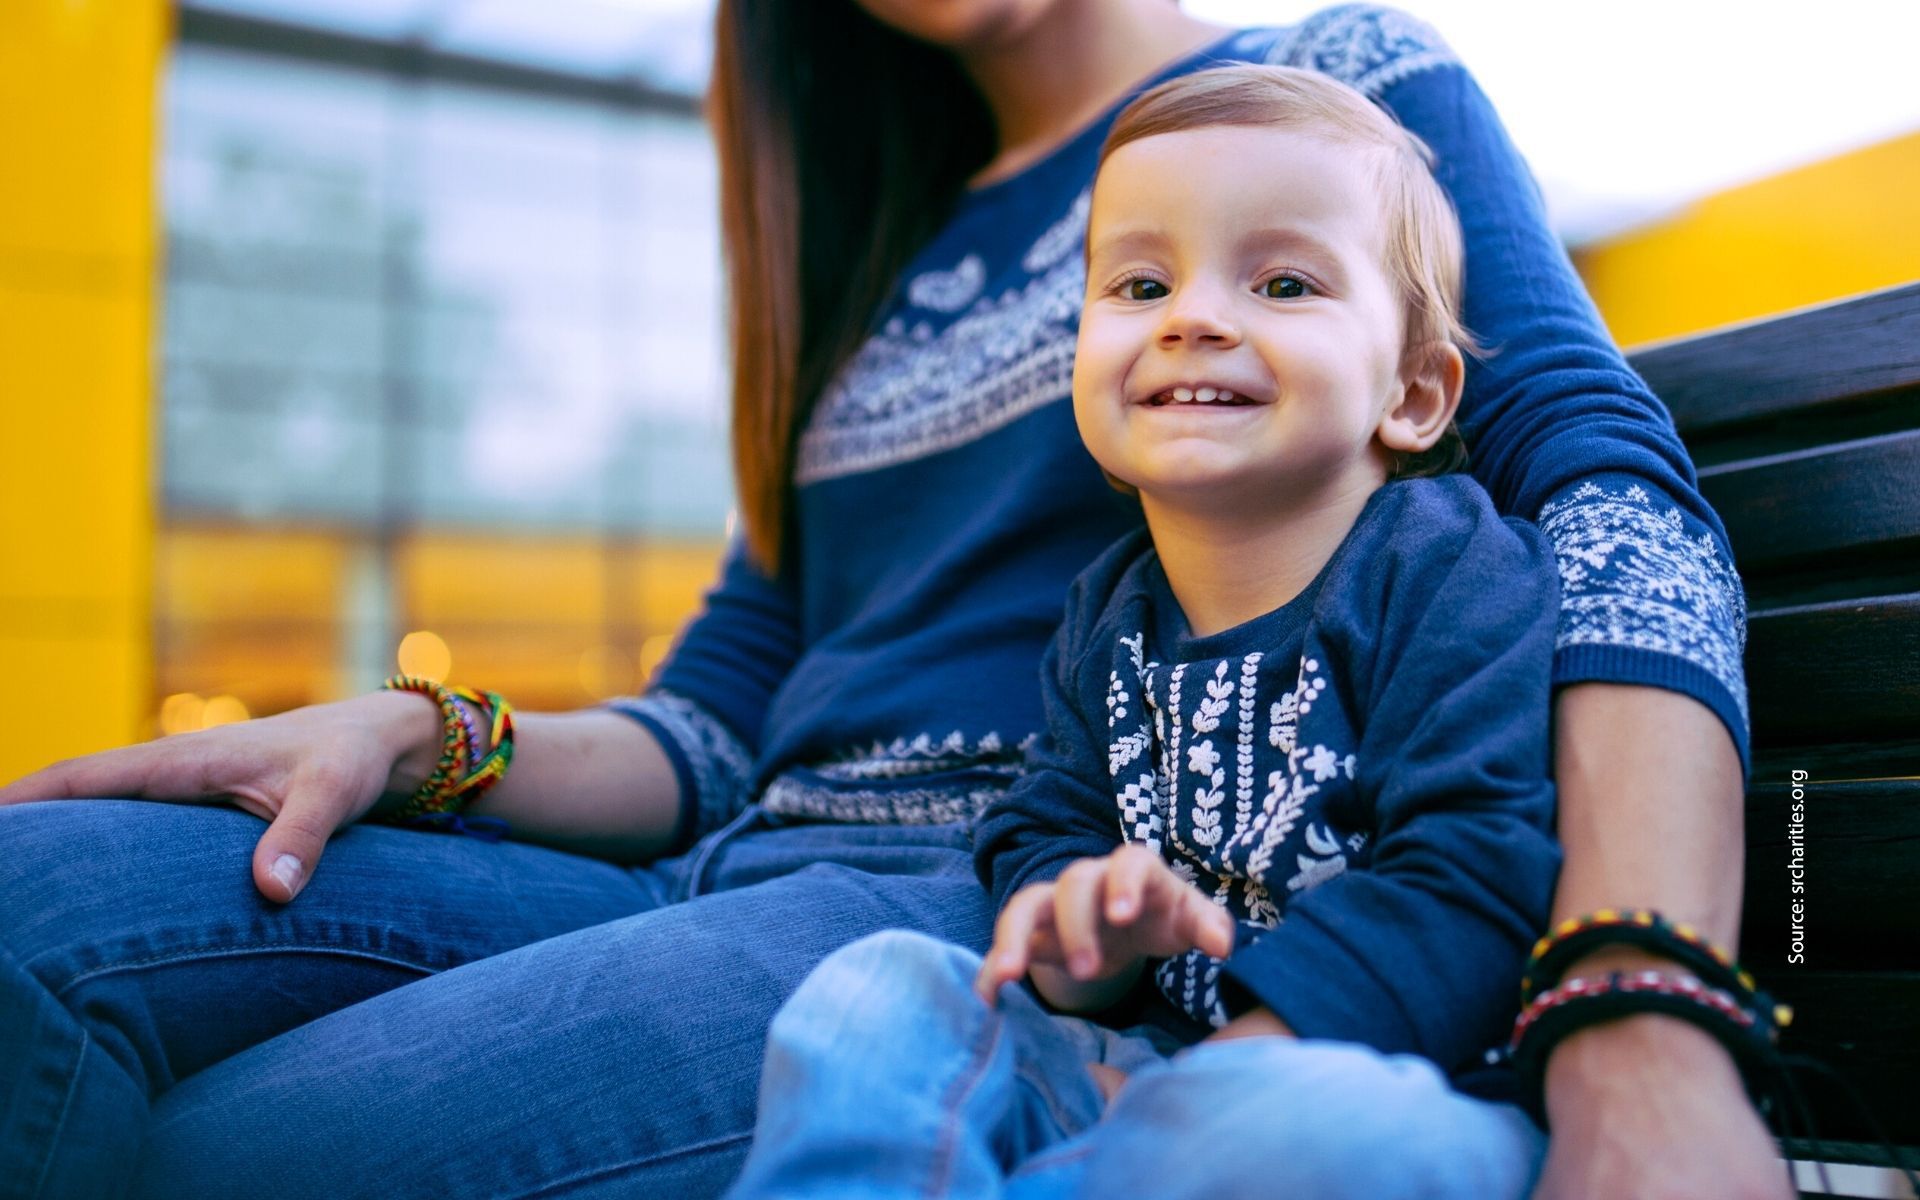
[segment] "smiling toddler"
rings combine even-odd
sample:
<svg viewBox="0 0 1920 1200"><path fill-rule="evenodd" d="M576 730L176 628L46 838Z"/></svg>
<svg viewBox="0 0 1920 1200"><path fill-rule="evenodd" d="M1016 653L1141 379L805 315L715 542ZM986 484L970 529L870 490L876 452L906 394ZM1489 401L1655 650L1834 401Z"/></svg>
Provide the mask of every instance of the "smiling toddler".
<svg viewBox="0 0 1920 1200"><path fill-rule="evenodd" d="M1042 672L1049 727L1020 782L987 809L976 830L977 863L1001 910L986 959L916 934L879 934L829 957L782 1011L770 1033L759 1130L738 1195L1023 1194L1520 1198L1530 1189L1545 1145L1497 1051L1515 1014L1522 963L1546 919L1559 862L1547 768L1550 664L1558 598L1554 558L1536 529L1500 515L1467 476L1452 418L1464 383L1460 230L1421 145L1361 95L1319 74L1241 66L1190 75L1146 93L1116 118L1093 190L1073 401L1082 440L1116 487L1138 496L1146 528L1112 547L1077 580Z"/></svg>

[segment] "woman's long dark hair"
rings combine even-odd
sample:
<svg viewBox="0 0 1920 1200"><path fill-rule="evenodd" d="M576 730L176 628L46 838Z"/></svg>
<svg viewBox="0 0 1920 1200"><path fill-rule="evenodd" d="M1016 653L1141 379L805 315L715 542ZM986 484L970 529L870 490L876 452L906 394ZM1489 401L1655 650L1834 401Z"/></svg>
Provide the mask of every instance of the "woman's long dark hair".
<svg viewBox="0 0 1920 1200"><path fill-rule="evenodd" d="M990 116L980 95L949 55L884 26L847 0L720 0L708 111L718 149L732 360L732 447L742 526L755 562L770 573L781 568L791 544L794 459L798 434L816 397L864 339L904 264L945 221L968 178L988 162L994 142Z"/></svg>

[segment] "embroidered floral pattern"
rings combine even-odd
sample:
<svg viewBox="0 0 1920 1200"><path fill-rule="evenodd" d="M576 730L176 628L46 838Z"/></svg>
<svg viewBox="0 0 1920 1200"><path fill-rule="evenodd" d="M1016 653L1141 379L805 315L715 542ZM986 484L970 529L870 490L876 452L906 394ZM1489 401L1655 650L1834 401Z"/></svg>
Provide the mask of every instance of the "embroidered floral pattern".
<svg viewBox="0 0 1920 1200"><path fill-rule="evenodd" d="M870 748L856 750L843 757L812 765L813 772L830 779L848 781L899 778L905 776L926 775L966 768L983 768L1010 775L1018 775L1022 769L1022 755L1032 736L1013 746L1005 746L997 733L991 732L971 743L957 730L938 740L925 733L884 743L875 741Z"/></svg>
<svg viewBox="0 0 1920 1200"><path fill-rule="evenodd" d="M1269 63L1313 69L1330 75L1371 96L1420 71L1459 62L1434 28L1402 11L1368 4L1346 4L1324 10L1302 22L1277 41L1266 58Z"/></svg>
<svg viewBox="0 0 1920 1200"><path fill-rule="evenodd" d="M1069 254L997 295L982 295L942 331L894 317L868 339L822 394L799 441L795 482L804 484L906 462L968 443L1069 394L1079 305L1084 291L1084 265L1079 254ZM959 295L961 280L922 275L908 284L908 291L944 301ZM1040 239L1075 243L1085 235L1085 212L1075 204L1061 221L1072 225L1071 237L1050 228Z"/></svg>
<svg viewBox="0 0 1920 1200"><path fill-rule="evenodd" d="M856 749L844 756L780 774L768 784L759 801L765 810L780 815L835 822L923 825L973 821L983 808L1025 773L1025 753L1035 739L1032 735L1011 746L991 732L972 742L957 730L940 738L924 733ZM918 781L916 786L902 786L902 780Z"/></svg>
<svg viewBox="0 0 1920 1200"><path fill-rule="evenodd" d="M1030 273L1038 274L1054 266L1069 255L1076 253L1081 249L1087 226L1091 200L1091 186L1078 195L1064 216L1047 229L1032 245L1022 259L1022 267Z"/></svg>
<svg viewBox="0 0 1920 1200"><path fill-rule="evenodd" d="M1365 846L1365 834L1347 836L1323 818L1329 789L1351 787L1358 760L1320 741L1302 742L1298 733L1328 684L1318 660L1308 655L1293 659L1290 677L1262 653L1169 666L1143 662L1143 637L1121 637L1111 664L1107 695L1110 762L1122 837L1160 849L1176 874L1205 891L1255 935L1282 920L1280 896L1295 893L1337 876ZM1168 999L1199 1020L1221 1025L1227 1019L1217 993L1220 963L1197 951L1160 963L1155 980ZM1136 697L1153 722L1128 720ZM1278 765L1265 773L1265 796L1256 797L1260 767ZM1274 866L1281 861L1293 872L1283 886ZM1226 806L1230 774L1235 804Z"/></svg>
<svg viewBox="0 0 1920 1200"><path fill-rule="evenodd" d="M950 271L928 271L917 276L909 283L908 296L910 303L917 307L943 313L958 312L978 297L986 281L986 270L983 260L976 254L969 254Z"/></svg>
<svg viewBox="0 0 1920 1200"><path fill-rule="evenodd" d="M1606 485L1588 480L1542 508L1539 525L1554 546L1563 594L1555 650L1588 645L1633 648L1677 657L1705 671L1730 692L1743 719L1748 711L1742 662L1746 609L1739 576L1712 536L1703 530L1690 534L1688 520L1677 507L1659 505L1641 485Z"/></svg>
<svg viewBox="0 0 1920 1200"><path fill-rule="evenodd" d="M762 808L779 815L843 823L891 825L923 825L973 822L990 802L1003 793L1005 786L931 787L895 790L823 788L802 776L782 775L771 781L761 797Z"/></svg>

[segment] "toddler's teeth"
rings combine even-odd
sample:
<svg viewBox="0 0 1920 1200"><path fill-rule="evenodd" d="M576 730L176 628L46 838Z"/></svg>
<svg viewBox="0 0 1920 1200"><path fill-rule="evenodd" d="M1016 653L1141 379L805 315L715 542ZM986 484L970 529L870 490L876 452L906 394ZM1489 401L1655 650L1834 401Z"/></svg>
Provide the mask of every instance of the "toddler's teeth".
<svg viewBox="0 0 1920 1200"><path fill-rule="evenodd" d="M1219 389L1217 396L1218 400L1225 402L1231 402L1234 398L1234 393L1226 389Z"/></svg>
<svg viewBox="0 0 1920 1200"><path fill-rule="evenodd" d="M1206 403L1213 402L1216 398L1217 394L1216 389L1209 387L1200 387L1195 394L1196 398L1202 403Z"/></svg>
<svg viewBox="0 0 1920 1200"><path fill-rule="evenodd" d="M1173 390L1173 397L1176 403L1186 403L1191 402L1194 398L1194 392L1190 389L1182 387Z"/></svg>

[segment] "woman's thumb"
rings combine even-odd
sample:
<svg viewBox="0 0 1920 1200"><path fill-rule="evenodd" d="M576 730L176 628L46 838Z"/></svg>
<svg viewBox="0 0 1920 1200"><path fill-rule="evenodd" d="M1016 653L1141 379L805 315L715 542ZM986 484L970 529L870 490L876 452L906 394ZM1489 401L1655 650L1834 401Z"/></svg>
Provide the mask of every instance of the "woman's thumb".
<svg viewBox="0 0 1920 1200"><path fill-rule="evenodd" d="M303 889L318 862L337 821L324 800L309 794L291 796L257 843L252 865L253 879L262 896L280 903L289 902Z"/></svg>

